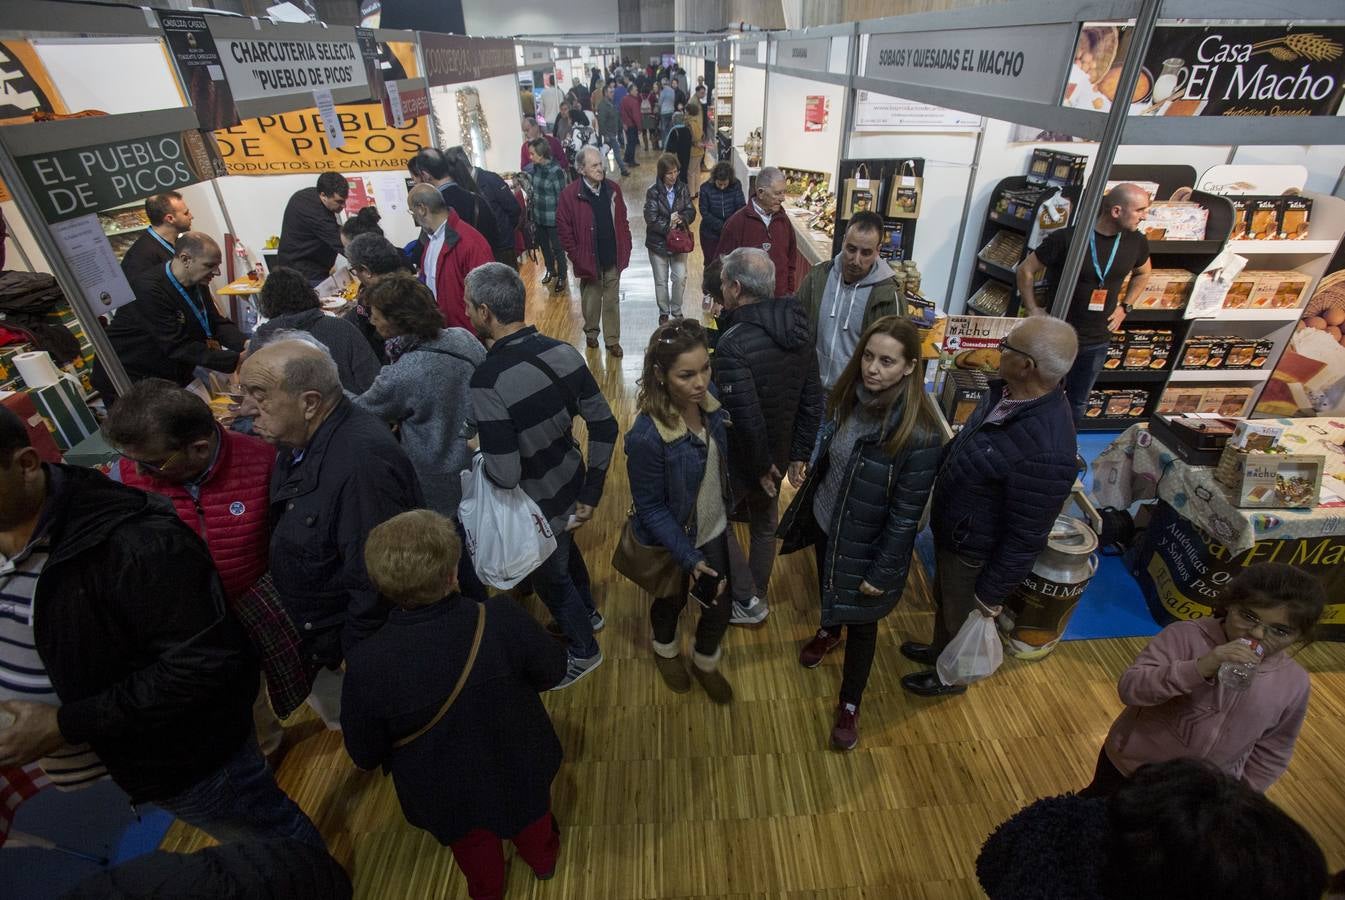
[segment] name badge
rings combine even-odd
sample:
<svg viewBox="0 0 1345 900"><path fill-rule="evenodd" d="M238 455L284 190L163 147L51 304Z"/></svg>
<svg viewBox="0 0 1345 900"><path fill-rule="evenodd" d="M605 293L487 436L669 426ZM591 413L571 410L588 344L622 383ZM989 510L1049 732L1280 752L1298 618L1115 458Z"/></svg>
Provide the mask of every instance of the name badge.
<svg viewBox="0 0 1345 900"><path fill-rule="evenodd" d="M1108 290L1104 288L1093 289L1090 295L1088 309L1091 312L1104 312L1108 295Z"/></svg>
<svg viewBox="0 0 1345 900"><path fill-rule="evenodd" d="M760 246L763 251L769 252L772 246L772 242L765 242Z"/></svg>

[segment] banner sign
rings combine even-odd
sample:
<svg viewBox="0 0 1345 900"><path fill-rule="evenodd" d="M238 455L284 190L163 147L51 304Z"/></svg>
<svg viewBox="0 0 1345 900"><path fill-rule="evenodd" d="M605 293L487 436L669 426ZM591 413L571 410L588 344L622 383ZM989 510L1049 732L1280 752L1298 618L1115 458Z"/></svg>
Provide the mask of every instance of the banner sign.
<svg viewBox="0 0 1345 900"><path fill-rule="evenodd" d="M1197 116L1335 116L1345 95L1345 28L1313 25L1226 25L1192 26L1172 25L1155 28L1131 102L1130 115ZM1072 67L1062 103L1067 106L1105 111L1110 110L1132 29L1126 26L1090 24L1080 28Z"/></svg>
<svg viewBox="0 0 1345 900"><path fill-rule="evenodd" d="M384 75L380 58L380 49L373 30L366 28L355 28L356 37L360 50L370 91L371 98L377 100L383 96Z"/></svg>
<svg viewBox="0 0 1345 900"><path fill-rule="evenodd" d="M240 101L300 93L308 94L319 88L336 89L367 86L368 82L362 53L351 29L345 29L350 39L306 40L281 40L263 37L216 37L225 71L235 99ZM342 29L326 29L334 35L342 33Z"/></svg>
<svg viewBox="0 0 1345 900"><path fill-rule="evenodd" d="M532 67L549 67L553 60L550 47L546 45L526 44L521 46L524 65Z"/></svg>
<svg viewBox="0 0 1345 900"><path fill-rule="evenodd" d="M825 38L816 38L779 41L776 46L775 65L823 72L828 70L831 45L831 39Z"/></svg>
<svg viewBox="0 0 1345 900"><path fill-rule="evenodd" d="M517 64L513 41L498 39L480 39L427 32L420 32L420 38L428 82L431 87L479 80L516 73Z"/></svg>
<svg viewBox="0 0 1345 900"><path fill-rule="evenodd" d="M17 157L16 162L46 220L53 223L125 204L156 194L225 175L225 171L211 140L199 130L190 130Z"/></svg>
<svg viewBox="0 0 1345 900"><path fill-rule="evenodd" d="M981 116L861 90L856 95L854 130L859 131L914 131L937 132L978 130L981 125Z"/></svg>
<svg viewBox="0 0 1345 900"><path fill-rule="evenodd" d="M1259 539L1250 550L1235 555L1194 524L1180 516L1168 503L1158 502L1132 568L1155 622L1165 625L1177 620L1199 619L1214 614L1210 604L1220 596L1231 579L1250 566L1269 561L1291 565L1317 578L1327 593L1328 603L1315 635L1320 639L1345 642L1345 535L1295 539Z"/></svg>
<svg viewBox="0 0 1345 900"><path fill-rule="evenodd" d="M29 43L21 41L0 41L0 124L32 122L34 112L63 114L68 112L40 60Z"/></svg>
<svg viewBox="0 0 1345 900"><path fill-rule="evenodd" d="M220 57L206 18L202 15L188 14L159 10L157 15L169 51L202 130L214 130L238 124L240 120L229 84L225 77Z"/></svg>
<svg viewBox="0 0 1345 900"><path fill-rule="evenodd" d="M423 79L405 79L407 80L385 82L385 92L382 103L386 122L394 128L405 128L410 120L428 116L430 112L430 102L428 90Z"/></svg>
<svg viewBox="0 0 1345 900"><path fill-rule="evenodd" d="M1061 77L1066 70L1070 48L1076 39L1075 26L1069 22L1052 24L974 29L874 34L869 37L864 73L866 77L902 84L941 88L1023 101L1053 104L1059 102Z"/></svg>
<svg viewBox="0 0 1345 900"><path fill-rule="evenodd" d="M426 117L411 118L402 129L389 126L378 103L336 104L335 110L345 137L345 145L338 149L330 145L320 113L315 108L245 120L239 126L214 133L225 168L229 175L318 174L329 172L355 173L365 171L404 170L410 157L420 150L431 146Z"/></svg>

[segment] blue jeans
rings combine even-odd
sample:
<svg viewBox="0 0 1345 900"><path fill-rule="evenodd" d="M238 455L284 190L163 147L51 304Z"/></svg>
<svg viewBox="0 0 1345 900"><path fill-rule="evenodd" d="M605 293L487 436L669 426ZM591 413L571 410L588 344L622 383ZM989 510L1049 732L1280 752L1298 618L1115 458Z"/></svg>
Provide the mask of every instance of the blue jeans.
<svg viewBox="0 0 1345 900"><path fill-rule="evenodd" d="M667 136L672 126L673 113L660 113L660 147L666 146Z"/></svg>
<svg viewBox="0 0 1345 900"><path fill-rule="evenodd" d="M556 535L557 548L532 574L534 588L565 634L570 656L578 658L587 658L597 655L599 648L593 634L589 611L571 573L571 556L577 553L571 532L561 532Z"/></svg>
<svg viewBox="0 0 1345 900"><path fill-rule="evenodd" d="M1090 393L1105 361L1108 343L1080 345L1072 367L1065 378L1064 385L1066 394L1071 406L1076 427L1083 421Z"/></svg>
<svg viewBox="0 0 1345 900"><path fill-rule="evenodd" d="M292 838L325 850L325 843L312 822L303 812L279 787L254 738L250 736L222 767L172 798L156 801L156 805L187 823L205 832L221 843Z"/></svg>

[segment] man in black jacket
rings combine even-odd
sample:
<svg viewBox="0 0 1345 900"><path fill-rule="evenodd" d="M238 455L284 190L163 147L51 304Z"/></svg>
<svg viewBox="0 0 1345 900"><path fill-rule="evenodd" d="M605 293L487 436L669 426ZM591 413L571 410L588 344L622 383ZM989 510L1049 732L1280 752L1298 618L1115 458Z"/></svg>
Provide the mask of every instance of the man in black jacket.
<svg viewBox="0 0 1345 900"><path fill-rule="evenodd" d="M495 223L496 238L491 245L496 260L518 270L518 261L514 235L521 215L521 209L513 191L501 176L491 171L474 166L463 147L455 146L443 152L451 166L455 181L490 207L491 216Z"/></svg>
<svg viewBox="0 0 1345 900"><path fill-rule="evenodd" d="M276 265L298 269L314 285L319 284L329 276L336 259L343 251L337 215L344 207L349 190L345 177L337 173L328 172L320 175L315 187L303 189L292 195L284 210Z"/></svg>
<svg viewBox="0 0 1345 900"><path fill-rule="evenodd" d="M1061 383L1073 364L1078 344L1073 326L1056 318L1034 317L1021 322L1001 343L1000 376L965 426L947 447L931 498L931 525L936 553L934 634L931 643L904 642L899 650L908 658L931 667L974 609L989 617L998 614L1006 598L1028 575L1066 501L1076 477L1077 444L1070 406ZM964 693L965 685L944 685L934 669L903 676L903 688L922 697Z"/></svg>
<svg viewBox="0 0 1345 900"><path fill-rule="evenodd" d="M220 372L234 372L247 338L233 321L219 314L209 289L209 281L218 275L222 254L214 239L200 232L186 232L178 236L173 257L168 263L146 270L131 284L137 300L119 309L106 331L131 381L152 377L164 378L184 387L191 381L197 366ZM100 390L107 385L105 374L96 366L95 378Z"/></svg>
<svg viewBox="0 0 1345 900"><path fill-rule="evenodd" d="M462 220L479 231L493 249L500 246L498 225L490 204L454 180L450 163L444 153L434 148L424 148L408 161L408 169L416 184L428 184L437 188L443 196L446 205L454 209Z"/></svg>
<svg viewBox="0 0 1345 900"><path fill-rule="evenodd" d="M776 553L775 535L778 519L778 486L787 468L791 483L799 486L820 425L822 404L817 365L807 314L793 296L771 299L775 282L775 267L765 250L741 247L724 258L720 276L724 308L714 359L714 378L723 404L731 416L729 467L736 498L745 506L752 536L748 561L730 540L731 581L734 595L733 624L757 624L767 616L767 589Z"/></svg>
<svg viewBox="0 0 1345 900"><path fill-rule="evenodd" d="M325 349L301 339L279 339L249 355L240 372L245 414L255 415L254 432L280 449L271 482L271 571L281 601L303 640L302 653L313 664L327 668L317 676L309 702L331 728L339 724L340 666L346 650L378 628L387 616L366 574L363 556L364 541L372 528L396 514L424 505L417 475L400 445L382 422L354 405L344 396L335 364Z"/></svg>
<svg viewBox="0 0 1345 900"><path fill-rule="evenodd" d="M149 225L123 256L121 263L122 270L129 281L134 281L146 270L160 268L175 255L175 243L179 235L191 230L193 217L181 194L175 191L169 191L146 198L145 210Z"/></svg>
<svg viewBox="0 0 1345 900"><path fill-rule="evenodd" d="M226 612L223 590L206 547L161 498L115 483L89 469L41 463L18 416L0 409L0 610L0 709L14 720L0 727L0 767L39 762L55 780L68 782L72 768L95 778L104 768L135 804L153 802L221 841L295 838L322 847L321 837L301 810L279 790L253 738L251 708L258 684L258 666L240 624Z"/></svg>

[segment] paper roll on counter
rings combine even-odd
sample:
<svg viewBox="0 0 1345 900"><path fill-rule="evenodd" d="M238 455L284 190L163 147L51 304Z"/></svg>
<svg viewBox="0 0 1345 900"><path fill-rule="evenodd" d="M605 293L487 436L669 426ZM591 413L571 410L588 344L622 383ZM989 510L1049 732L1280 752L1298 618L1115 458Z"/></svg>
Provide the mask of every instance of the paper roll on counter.
<svg viewBox="0 0 1345 900"><path fill-rule="evenodd" d="M49 387L65 380L72 381L78 390L78 396L83 397L84 392L77 378L58 369L47 351L33 351L14 355L12 359L25 385L31 390Z"/></svg>

